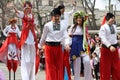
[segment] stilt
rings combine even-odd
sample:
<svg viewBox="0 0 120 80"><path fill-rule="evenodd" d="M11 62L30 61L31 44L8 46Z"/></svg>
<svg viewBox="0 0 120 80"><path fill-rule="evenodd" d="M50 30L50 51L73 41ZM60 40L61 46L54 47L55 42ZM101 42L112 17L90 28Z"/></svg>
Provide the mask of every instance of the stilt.
<svg viewBox="0 0 120 80"><path fill-rule="evenodd" d="M14 80L15 80L15 71L14 73Z"/></svg>
<svg viewBox="0 0 120 80"><path fill-rule="evenodd" d="M11 71L9 71L9 80L11 80Z"/></svg>

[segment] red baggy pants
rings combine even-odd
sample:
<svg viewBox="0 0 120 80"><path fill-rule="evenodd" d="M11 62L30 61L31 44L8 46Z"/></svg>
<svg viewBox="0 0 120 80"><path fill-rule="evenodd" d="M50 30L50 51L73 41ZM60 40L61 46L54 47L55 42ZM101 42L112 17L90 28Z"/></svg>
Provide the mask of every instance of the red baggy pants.
<svg viewBox="0 0 120 80"><path fill-rule="evenodd" d="M51 46L45 45L45 58L46 62L45 60L46 64L46 80L63 80L64 79L63 76L63 59L62 46Z"/></svg>
<svg viewBox="0 0 120 80"><path fill-rule="evenodd" d="M119 60L118 56L118 52L117 48L115 52L111 52L109 48L103 48L102 46L101 51L100 65L100 80L111 80L110 78L112 75L112 80L116 80L120 80L119 75L120 77L120 70L118 69L120 69L118 65Z"/></svg>

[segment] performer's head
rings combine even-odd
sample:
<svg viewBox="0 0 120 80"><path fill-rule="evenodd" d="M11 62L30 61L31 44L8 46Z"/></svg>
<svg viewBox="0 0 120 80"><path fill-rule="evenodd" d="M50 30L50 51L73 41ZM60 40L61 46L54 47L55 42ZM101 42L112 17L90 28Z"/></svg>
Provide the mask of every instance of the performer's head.
<svg viewBox="0 0 120 80"><path fill-rule="evenodd" d="M65 8L66 7L62 4L60 4L57 8L60 10L61 14L64 14Z"/></svg>
<svg viewBox="0 0 120 80"><path fill-rule="evenodd" d="M102 21L101 25L104 25L106 22L110 25L114 23L115 23L115 16L111 13L107 13L104 17Z"/></svg>
<svg viewBox="0 0 120 80"><path fill-rule="evenodd" d="M9 20L9 25L15 25L17 21L17 19L16 18L12 18L10 19Z"/></svg>
<svg viewBox="0 0 120 80"><path fill-rule="evenodd" d="M108 23L109 24L113 24L115 21L115 16L111 13L107 13L106 16L106 20Z"/></svg>
<svg viewBox="0 0 120 80"><path fill-rule="evenodd" d="M60 20L61 13L59 9L58 8L54 8L51 13L52 21L57 22Z"/></svg>
<svg viewBox="0 0 120 80"><path fill-rule="evenodd" d="M24 8L24 13L28 14L31 13L32 6L31 2L27 1L26 1L23 6Z"/></svg>
<svg viewBox="0 0 120 80"><path fill-rule="evenodd" d="M79 26L83 27L83 24L85 20L85 16L84 12L78 11L76 12L75 12L73 16L73 20L74 24L81 25Z"/></svg>

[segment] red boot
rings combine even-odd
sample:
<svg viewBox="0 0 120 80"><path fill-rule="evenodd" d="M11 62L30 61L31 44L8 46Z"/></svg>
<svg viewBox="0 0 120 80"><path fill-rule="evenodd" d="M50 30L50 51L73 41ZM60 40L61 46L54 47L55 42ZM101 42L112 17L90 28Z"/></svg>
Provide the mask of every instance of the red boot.
<svg viewBox="0 0 120 80"><path fill-rule="evenodd" d="M13 65L12 69L13 67L13 72L16 72L18 65L18 61L17 60L13 60Z"/></svg>
<svg viewBox="0 0 120 80"><path fill-rule="evenodd" d="M10 72L12 68L12 60L7 60L7 67Z"/></svg>

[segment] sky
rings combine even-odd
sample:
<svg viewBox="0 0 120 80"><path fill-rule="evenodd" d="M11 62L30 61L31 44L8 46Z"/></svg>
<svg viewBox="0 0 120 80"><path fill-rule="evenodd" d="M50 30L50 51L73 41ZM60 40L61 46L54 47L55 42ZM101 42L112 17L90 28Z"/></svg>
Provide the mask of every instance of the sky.
<svg viewBox="0 0 120 80"><path fill-rule="evenodd" d="M96 4L95 7L100 9L101 10L105 10L105 6L108 6L108 1L110 0L96 0ZM120 10L120 2L116 0L111 0L111 4L113 4L113 9L115 9L115 4L116 6L116 10Z"/></svg>

